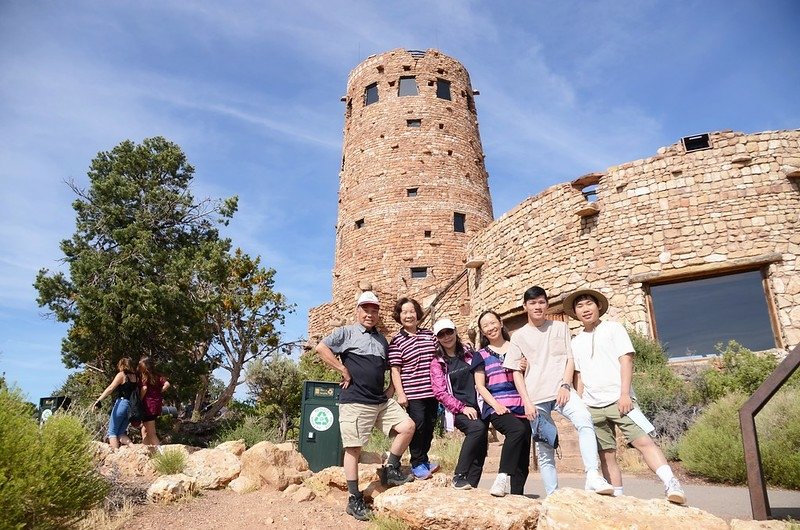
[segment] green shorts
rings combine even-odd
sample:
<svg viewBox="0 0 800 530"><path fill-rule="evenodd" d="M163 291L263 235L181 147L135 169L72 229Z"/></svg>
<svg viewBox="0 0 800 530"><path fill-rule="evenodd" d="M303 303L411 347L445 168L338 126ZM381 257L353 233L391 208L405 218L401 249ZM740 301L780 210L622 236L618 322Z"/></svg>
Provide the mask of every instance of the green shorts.
<svg viewBox="0 0 800 530"><path fill-rule="evenodd" d="M642 437L648 436L648 434L632 420L626 416L621 416L616 402L604 407L588 407L594 424L598 447L599 450L616 450L617 447L614 426L618 427L625 437L628 444Z"/></svg>

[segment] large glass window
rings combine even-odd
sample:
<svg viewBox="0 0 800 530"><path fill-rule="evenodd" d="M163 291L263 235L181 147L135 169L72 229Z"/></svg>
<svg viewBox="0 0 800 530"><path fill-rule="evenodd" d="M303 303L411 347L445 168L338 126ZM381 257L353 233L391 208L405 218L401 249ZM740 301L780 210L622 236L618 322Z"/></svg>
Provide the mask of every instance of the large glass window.
<svg viewBox="0 0 800 530"><path fill-rule="evenodd" d="M399 96L414 96L418 95L418 89L416 80L413 76L411 77L401 77L400 79L398 93Z"/></svg>
<svg viewBox="0 0 800 530"><path fill-rule="evenodd" d="M454 231L464 233L465 231L466 215L463 213L454 212L454 218L453 216L454 226Z"/></svg>
<svg viewBox="0 0 800 530"><path fill-rule="evenodd" d="M659 285L652 285L650 289L657 335L671 358L703 355L718 354L715 345L733 340L752 350L764 350L776 347L760 270Z"/></svg>
<svg viewBox="0 0 800 530"><path fill-rule="evenodd" d="M379 101L378 86L376 82L367 86L365 90L365 105L369 105Z"/></svg>
<svg viewBox="0 0 800 530"><path fill-rule="evenodd" d="M437 97L441 99L451 100L450 82L442 79L437 79L436 88L437 86Z"/></svg>

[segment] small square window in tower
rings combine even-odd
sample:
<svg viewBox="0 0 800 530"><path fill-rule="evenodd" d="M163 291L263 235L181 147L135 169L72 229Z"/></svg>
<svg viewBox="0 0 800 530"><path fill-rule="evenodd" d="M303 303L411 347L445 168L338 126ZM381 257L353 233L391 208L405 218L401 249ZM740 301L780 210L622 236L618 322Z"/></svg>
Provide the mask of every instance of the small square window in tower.
<svg viewBox="0 0 800 530"><path fill-rule="evenodd" d="M416 78L412 76L407 77L401 77L399 81L398 96L414 96L418 95L418 88Z"/></svg>
<svg viewBox="0 0 800 530"><path fill-rule="evenodd" d="M379 98L378 87L377 83L372 83L365 88L365 106L378 102Z"/></svg>
<svg viewBox="0 0 800 530"><path fill-rule="evenodd" d="M421 119L408 119L407 122L407 127L418 128L422 127L421 126Z"/></svg>
<svg viewBox="0 0 800 530"><path fill-rule="evenodd" d="M453 216L454 223L453 228L455 232L465 233L466 214L462 213L454 212L454 218Z"/></svg>
<svg viewBox="0 0 800 530"><path fill-rule="evenodd" d="M364 225L365 222L363 217L360 219L355 221L355 228L357 229L361 229Z"/></svg>
<svg viewBox="0 0 800 530"><path fill-rule="evenodd" d="M426 278L428 273L428 267L411 267L411 279L419 279Z"/></svg>
<svg viewBox="0 0 800 530"><path fill-rule="evenodd" d="M407 188L407 197L416 197L418 194L418 188L414 187L415 188Z"/></svg>
<svg viewBox="0 0 800 530"><path fill-rule="evenodd" d="M451 100L450 82L442 79L437 79L436 88L437 86L437 98L448 100Z"/></svg>

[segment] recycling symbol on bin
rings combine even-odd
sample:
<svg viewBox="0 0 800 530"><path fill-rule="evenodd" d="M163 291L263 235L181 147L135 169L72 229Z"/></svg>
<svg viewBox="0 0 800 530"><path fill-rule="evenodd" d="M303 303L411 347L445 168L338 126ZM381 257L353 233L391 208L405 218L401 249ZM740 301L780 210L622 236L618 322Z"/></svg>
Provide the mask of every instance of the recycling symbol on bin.
<svg viewBox="0 0 800 530"><path fill-rule="evenodd" d="M334 419L333 414L328 408L322 407L317 407L311 411L309 418L311 426L318 431L327 431L333 424Z"/></svg>

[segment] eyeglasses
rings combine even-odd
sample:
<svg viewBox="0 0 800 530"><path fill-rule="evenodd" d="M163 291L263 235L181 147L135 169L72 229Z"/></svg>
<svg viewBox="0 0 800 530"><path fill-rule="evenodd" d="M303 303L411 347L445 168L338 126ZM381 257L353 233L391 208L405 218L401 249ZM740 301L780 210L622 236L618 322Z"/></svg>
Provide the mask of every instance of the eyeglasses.
<svg viewBox="0 0 800 530"><path fill-rule="evenodd" d="M437 335L438 338L441 338L447 336L453 335L456 331L452 329L445 329L440 331Z"/></svg>

